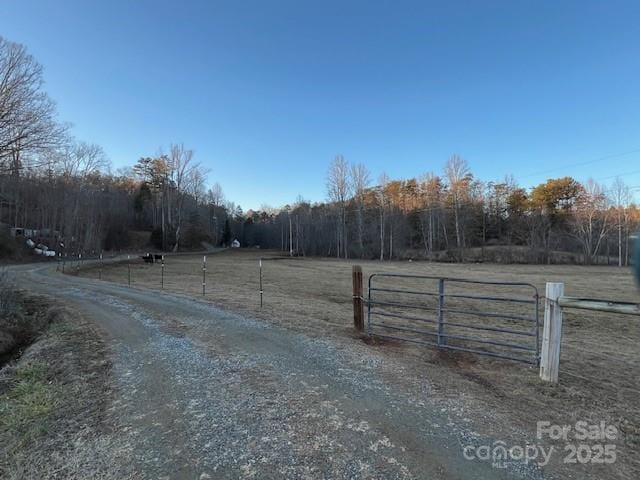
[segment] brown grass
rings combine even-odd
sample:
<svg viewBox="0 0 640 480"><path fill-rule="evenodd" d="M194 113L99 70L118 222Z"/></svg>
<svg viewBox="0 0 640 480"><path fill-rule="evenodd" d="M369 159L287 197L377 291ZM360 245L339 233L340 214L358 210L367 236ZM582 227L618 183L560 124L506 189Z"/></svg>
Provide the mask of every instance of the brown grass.
<svg viewBox="0 0 640 480"><path fill-rule="evenodd" d="M0 370L0 477L9 480L32 480L47 478L88 478L105 480L137 478L133 473L129 445L118 433L117 429L106 418L106 408L110 398L110 366L106 345L91 325L68 309L56 307L49 308L53 300L31 297L27 295L24 299L26 311L34 309L47 319L48 325L20 357Z"/></svg>
<svg viewBox="0 0 640 480"><path fill-rule="evenodd" d="M479 412L478 422L482 422L482 412L492 411L504 423L531 436L538 419L569 425L581 420L613 423L622 432L615 471L617 478L635 478L640 469L640 318L583 311L568 311L565 316L560 384L550 385L540 381L535 367L508 361L398 342L375 342L371 347L406 363L407 369L417 378L426 376L440 397L463 397L471 411ZM472 264L449 264L418 262L343 261L330 259L287 258L272 252L244 250L226 252L208 256L205 300L227 308L316 335L355 336L352 327L351 286L351 264L362 264L365 277L374 272L407 273L485 280L513 281L533 283L543 295L546 281L564 282L566 295L630 301L639 301L638 290L628 270L608 267ZM202 298L202 256L167 257L165 269L164 286L169 291ZM136 262L131 264L132 284L160 289L160 266ZM120 263L105 266L101 276L105 280L127 284L127 265ZM258 262L259 257L264 257L264 307L260 309ZM495 295L504 292L497 287L470 287L465 291ZM492 421L484 426L489 434L499 435L506 431ZM611 477L612 471L595 468L584 473ZM98 270L94 265L81 274L96 278ZM468 322L494 323L498 320L467 318ZM487 308L471 301L465 305L472 309Z"/></svg>

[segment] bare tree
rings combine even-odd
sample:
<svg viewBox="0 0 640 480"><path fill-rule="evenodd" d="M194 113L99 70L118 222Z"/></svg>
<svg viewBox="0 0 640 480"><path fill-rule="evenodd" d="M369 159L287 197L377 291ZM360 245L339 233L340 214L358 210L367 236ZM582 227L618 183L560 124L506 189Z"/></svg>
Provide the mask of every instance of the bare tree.
<svg viewBox="0 0 640 480"><path fill-rule="evenodd" d="M174 251L178 250L180 242L181 231L184 218L184 207L186 195L192 192L194 179L198 178L201 175L194 173L200 169L200 164L193 161L193 150L186 149L183 144L170 145L170 150L167 159L170 175L172 182L175 187L175 196L176 222Z"/></svg>
<svg viewBox="0 0 640 480"><path fill-rule="evenodd" d="M82 220L81 210L86 211L89 205L97 207L93 202L96 198L91 198L89 177L99 175L109 167L109 162L103 150L99 145L80 142L67 147L60 163L63 182L68 186L73 186L73 194L70 198L73 206L65 211L66 217L64 228L66 234L80 240L83 246L91 243L94 236L98 234L99 226L94 225L94 218Z"/></svg>
<svg viewBox="0 0 640 480"><path fill-rule="evenodd" d="M196 204L197 204L204 200L206 193L205 184L208 171L204 169L200 168L196 168L191 171L189 180L188 184L189 188L188 191L191 195Z"/></svg>
<svg viewBox="0 0 640 480"><path fill-rule="evenodd" d="M603 189L600 185L591 179L589 179L578 196L575 206L575 212L573 216L573 222L576 236L580 242L583 248L585 263L591 264L594 258L598 253L601 244L607 233L608 226L608 208L607 199Z"/></svg>
<svg viewBox="0 0 640 480"><path fill-rule="evenodd" d="M109 162L103 150L99 145L82 142L71 145L67 147L60 163L63 176L70 178L78 178L83 179L92 173L107 169L109 166Z"/></svg>
<svg viewBox="0 0 640 480"><path fill-rule="evenodd" d="M389 203L389 201L386 189L389 182L389 178L387 174L383 172L379 177L378 182L378 186L376 190L376 194L379 208L379 227L380 249L380 253L379 257L381 261L384 260L385 229L386 215Z"/></svg>
<svg viewBox="0 0 640 480"><path fill-rule="evenodd" d="M329 199L338 207L339 213L337 235L337 244L336 257L343 255L346 259L348 256L348 246L346 224L346 205L351 193L351 187L349 179L349 166L342 155L337 155L330 165L327 176L327 182L326 182Z"/></svg>
<svg viewBox="0 0 640 480"><path fill-rule="evenodd" d="M430 172L426 174L422 182L422 192L424 199L424 211L421 217L421 227L424 246L428 257L432 258L437 233L437 229L436 225L438 220L438 216L441 204L441 199L442 187L440 178Z"/></svg>
<svg viewBox="0 0 640 480"><path fill-rule="evenodd" d="M218 182L215 182L209 189L207 193L207 198L208 202L217 207L223 206L225 200L223 190L221 186Z"/></svg>
<svg viewBox="0 0 640 480"><path fill-rule="evenodd" d="M460 252L460 259L462 259L462 250L464 247L464 228L462 218L462 210L469 181L469 170L467 161L458 155L453 155L448 161L445 166L445 174L448 183L454 217L454 222L456 237L456 245Z"/></svg>
<svg viewBox="0 0 640 480"><path fill-rule="evenodd" d="M624 182L620 177L616 177L616 178L611 189L611 195L616 211L618 258L618 266L622 267L624 263L623 256L623 233L627 228L628 218L627 209L631 199L630 191Z"/></svg>
<svg viewBox="0 0 640 480"><path fill-rule="evenodd" d="M370 181L370 174L367 168L362 164L353 164L350 169L350 181L354 192L357 211L357 227L358 245L360 252L360 257L364 257L364 205L365 193Z"/></svg>
<svg viewBox="0 0 640 480"><path fill-rule="evenodd" d="M0 171L11 171L16 175L24 166L23 154L43 152L48 149L60 146L65 139L66 126L58 124L55 120L56 112L55 105L42 89L43 83L42 68L22 45L8 41L0 36Z"/></svg>

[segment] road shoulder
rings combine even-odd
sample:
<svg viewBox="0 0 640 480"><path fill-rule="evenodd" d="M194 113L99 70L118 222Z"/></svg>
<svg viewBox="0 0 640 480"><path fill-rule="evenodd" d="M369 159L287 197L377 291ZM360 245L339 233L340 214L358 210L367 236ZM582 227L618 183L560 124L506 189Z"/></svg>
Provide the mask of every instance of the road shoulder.
<svg viewBox="0 0 640 480"><path fill-rule="evenodd" d="M20 357L0 370L0 477L10 479L75 478L126 479L134 477L131 469L130 450L106 413L111 398L111 368L108 347L92 325L72 310L58 307L40 297L37 301L40 315L46 316L46 326L31 345L25 349Z"/></svg>

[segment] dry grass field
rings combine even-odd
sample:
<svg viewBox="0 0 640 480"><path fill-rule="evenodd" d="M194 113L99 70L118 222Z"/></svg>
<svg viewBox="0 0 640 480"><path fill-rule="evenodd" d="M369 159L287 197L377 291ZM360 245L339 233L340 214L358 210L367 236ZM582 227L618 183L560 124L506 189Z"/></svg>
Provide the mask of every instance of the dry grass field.
<svg viewBox="0 0 640 480"><path fill-rule="evenodd" d="M383 355L401 361L412 375L426 377L433 388L432 393L444 399L462 397L472 413L476 409L474 421L482 423L482 412L493 411L483 427L491 433L500 436L502 422L518 429L530 438L539 419L567 425L582 420L597 422L604 421L616 425L621 433L616 478L637 478L640 466L640 318L576 310L565 313L560 380L558 386L539 381L537 368L523 363L395 341L366 341ZM544 296L545 282L565 282L565 295L638 302L640 294L628 270L608 267L472 264L452 264L399 261L395 262L294 258L288 258L274 252L239 250L208 255L204 301L315 335L359 339L352 327L351 267L354 263L362 265L365 277L378 272L441 276L483 280L532 283ZM164 288L168 291L202 298L202 255L167 257L164 272ZM135 259L130 265L132 285L161 289L161 267ZM101 279L122 283L128 282L126 262L103 266ZM448 292L488 295L505 295L504 287L458 286ZM489 307L471 299L464 308L505 312L508 307L494 304ZM264 307L260 307L258 260L263 257ZM401 285L403 289L415 289L417 284L402 280L384 279L386 287ZM467 317L465 321L486 325L501 325L497 319ZM81 275L97 279L98 266L84 268ZM452 308L463 304L447 303Z"/></svg>

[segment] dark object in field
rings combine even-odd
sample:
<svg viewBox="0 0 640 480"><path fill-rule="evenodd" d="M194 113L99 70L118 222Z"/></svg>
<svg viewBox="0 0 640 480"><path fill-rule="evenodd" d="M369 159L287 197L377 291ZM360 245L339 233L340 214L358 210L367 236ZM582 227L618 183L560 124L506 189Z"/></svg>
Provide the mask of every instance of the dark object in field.
<svg viewBox="0 0 640 480"><path fill-rule="evenodd" d="M162 254L152 254L148 253L140 257L144 260L145 263L153 263L160 262L164 259Z"/></svg>
<svg viewBox="0 0 640 480"><path fill-rule="evenodd" d="M154 255L150 254L146 254L146 255L141 256L145 263L154 263Z"/></svg>

